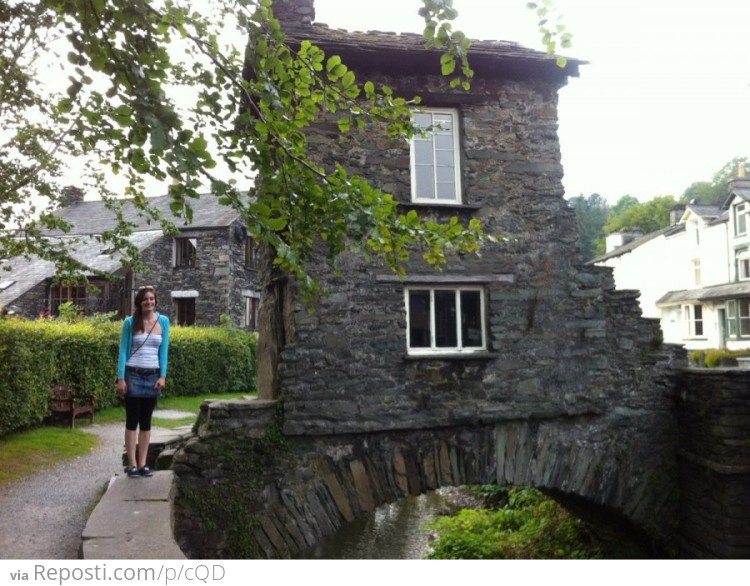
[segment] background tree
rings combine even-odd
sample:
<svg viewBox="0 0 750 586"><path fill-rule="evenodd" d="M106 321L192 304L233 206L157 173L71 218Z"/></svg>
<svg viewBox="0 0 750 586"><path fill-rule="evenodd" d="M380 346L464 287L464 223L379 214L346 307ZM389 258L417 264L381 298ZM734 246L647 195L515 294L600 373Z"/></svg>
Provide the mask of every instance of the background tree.
<svg viewBox="0 0 750 586"><path fill-rule="evenodd" d="M749 166L750 160L748 157L735 157L714 174L713 178L709 181L695 182L688 187L680 198L680 203L689 203L693 201L699 204L710 205L722 205L728 195L727 188L728 181L738 176L739 165Z"/></svg>
<svg viewBox="0 0 750 586"><path fill-rule="evenodd" d="M605 252L604 229L609 213L609 207L605 198L595 192L587 198L582 195L569 199L569 205L574 208L578 227L578 243L583 261L588 261Z"/></svg>
<svg viewBox="0 0 750 586"><path fill-rule="evenodd" d="M72 261L65 247L53 245L41 234L46 228L67 228L51 213L60 203L69 157L88 162L77 183L105 200L119 219L117 228L101 236L126 254L122 264L134 264L138 252L126 241L131 227L122 219L119 197L131 197L142 211L169 231L171 225L147 204L156 184L172 197L172 211L191 220L190 201L207 191L242 214L253 237L275 249L277 265L297 276L308 290L315 289L305 267L317 243L324 242L332 264L347 242L381 255L395 270L415 250L430 263L440 263L449 250L475 251L488 239L477 221L423 222L415 212L400 215L394 198L347 174L343 168L323 169L308 157L305 130L325 113L335 113L340 131L383 124L391 136L409 139L415 131L409 108L420 101L394 96L392 90L360 79L335 55L329 55L306 41L297 50L287 45L270 0L207 0L199 4L185 0L0 0L0 259L27 253L50 259L78 274L85 269ZM450 0L422 0L419 12L425 21L425 45L443 50L440 66L452 85L468 87L473 73L467 60L469 41L449 23L458 15ZM547 27L549 0L535 6L547 47L569 44L569 35L559 26ZM65 74L68 86L58 91L47 83L53 79L49 65ZM227 26L241 31L241 42L225 43ZM120 177L121 190L112 189L111 177Z"/></svg>
<svg viewBox="0 0 750 586"><path fill-rule="evenodd" d="M670 225L670 210L676 203L672 196L660 196L643 203L638 202L632 203L629 198L624 206L618 206L625 197L630 198L630 196L623 196L611 210L609 218L604 228L605 235L617 232L638 232L645 234L661 229Z"/></svg>

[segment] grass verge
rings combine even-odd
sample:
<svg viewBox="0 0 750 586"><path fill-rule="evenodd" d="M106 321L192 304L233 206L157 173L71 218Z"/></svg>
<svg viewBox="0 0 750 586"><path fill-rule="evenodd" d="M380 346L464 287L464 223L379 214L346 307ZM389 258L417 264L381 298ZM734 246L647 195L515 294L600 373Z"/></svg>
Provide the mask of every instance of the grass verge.
<svg viewBox="0 0 750 586"><path fill-rule="evenodd" d="M83 456L96 446L98 439L96 435L81 430L89 425L88 420L81 418L76 420L76 430L58 425L48 425L16 433L0 438L0 487L22 479L38 470L67 459L72 459ZM246 393L206 395L195 397L172 397L160 399L157 409L182 411L192 414L183 418L171 419L154 417L153 426L171 428L193 424L203 401L210 399L242 398ZM94 419L96 425L103 425L111 423L122 423L124 427L125 414L122 405L96 412Z"/></svg>
<svg viewBox="0 0 750 586"><path fill-rule="evenodd" d="M75 429L55 427L40 427L32 430L15 433L0 439L0 487L29 475L37 470L66 459L72 459L84 455L96 446L98 438L94 435Z"/></svg>

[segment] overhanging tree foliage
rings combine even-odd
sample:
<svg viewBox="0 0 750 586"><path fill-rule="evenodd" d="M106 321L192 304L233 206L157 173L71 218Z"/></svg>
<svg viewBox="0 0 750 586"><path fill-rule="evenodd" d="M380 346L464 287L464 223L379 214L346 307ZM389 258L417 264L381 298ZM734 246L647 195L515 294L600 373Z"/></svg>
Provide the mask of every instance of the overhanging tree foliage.
<svg viewBox="0 0 750 586"><path fill-rule="evenodd" d="M316 287L306 268L315 247L324 242L330 262L351 242L380 254L396 271L413 250L419 250L428 263L441 263L449 250L475 251L488 239L477 221L436 223L421 220L415 213L400 214L393 198L340 168L323 169L308 156L305 132L322 114L336 114L340 131L384 124L392 136L409 139L415 131L409 109L420 100L394 96L390 88L359 79L337 55L329 55L306 41L296 50L287 45L270 0L211 0L198 4L184 0L0 0L0 258L32 254L55 260L62 269L80 276L85 269L71 260L66 248L41 237L45 228L67 229L51 212L59 203L66 162L72 158L88 161L82 183L107 201L117 215L121 196L131 197L142 210L169 230L169 223L148 206L147 196L157 181L171 195L173 212L191 219L190 201L207 191L242 214L253 237L276 250L276 263L299 278L309 292ZM442 71L454 86L469 86L472 72L467 59L468 40L449 25L457 14L450 0L422 0L426 45L443 50ZM100 236L125 253L123 264L137 263L137 252L126 240L130 227L119 214L119 227ZM45 84L51 69L64 68L67 80L65 92L53 92ZM566 47L570 37L558 26L551 32L539 21L547 45L552 49L558 36ZM243 32L240 43L223 42L231 25ZM550 1L531 6L545 19ZM124 186L117 194L110 181L116 175Z"/></svg>

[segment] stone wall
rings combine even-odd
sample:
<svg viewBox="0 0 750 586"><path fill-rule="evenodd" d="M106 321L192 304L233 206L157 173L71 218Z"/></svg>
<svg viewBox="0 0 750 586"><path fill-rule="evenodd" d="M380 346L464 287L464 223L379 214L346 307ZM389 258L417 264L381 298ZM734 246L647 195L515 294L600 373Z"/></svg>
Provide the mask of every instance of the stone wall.
<svg viewBox="0 0 750 586"><path fill-rule="evenodd" d="M144 285L154 285L159 295L159 309L175 322L176 308L171 296L172 291L196 290L199 295L195 300L196 325L218 325L222 314L229 315L235 325L243 324L244 302L241 294L242 290L252 288L256 279L255 272L244 267L244 241L236 236L242 232L236 221L232 226L212 229L192 229L183 231L182 237L197 237L198 243L195 267L174 267L173 254L174 239L166 236L142 252L142 260L151 270L146 273L137 273L134 279L134 288Z"/></svg>
<svg viewBox="0 0 750 586"><path fill-rule="evenodd" d="M681 550L686 558L747 558L750 554L750 370L735 369L693 369L686 371L681 382L680 403L680 485L682 490L681 513Z"/></svg>
<svg viewBox="0 0 750 586"><path fill-rule="evenodd" d="M375 78L407 96L420 91L425 106L466 103L460 107L463 175L465 206L458 208L419 207L420 214L444 220L456 214L463 219L480 217L488 233L505 235L505 241L484 248L481 256L457 255L439 272L415 259L407 266L407 275L439 278L486 278L488 352L476 357L407 357L404 286L387 268L349 252L342 257L340 278L322 269L318 273L330 295L320 301L311 313L298 302L291 315L293 337L285 338L283 347L273 349L281 361L279 388L285 402L285 432L292 434L327 434L499 422L507 419L568 417L607 412L614 407L668 411L672 406L662 393L664 385L648 368L659 356L660 332L657 322L641 319L636 292L616 292L609 270L583 266L577 249L574 214L563 197L560 155L556 132L556 83L536 80L476 81L468 95L451 95L441 78L425 75L416 80L384 76ZM322 164L338 162L392 193L409 209L409 146L368 128L366 135L341 138L335 125L320 125L310 138L312 152L322 153Z"/></svg>

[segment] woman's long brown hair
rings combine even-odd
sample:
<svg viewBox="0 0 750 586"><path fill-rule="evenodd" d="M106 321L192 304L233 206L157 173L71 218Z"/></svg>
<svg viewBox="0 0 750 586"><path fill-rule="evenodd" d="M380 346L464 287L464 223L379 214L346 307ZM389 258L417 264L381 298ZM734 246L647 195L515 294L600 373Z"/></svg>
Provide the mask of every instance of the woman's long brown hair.
<svg viewBox="0 0 750 586"><path fill-rule="evenodd" d="M145 332L141 305L146 293L150 292L154 294L155 304L158 300L156 291L153 286L141 286L136 293L134 303L135 306L133 314L133 332Z"/></svg>

